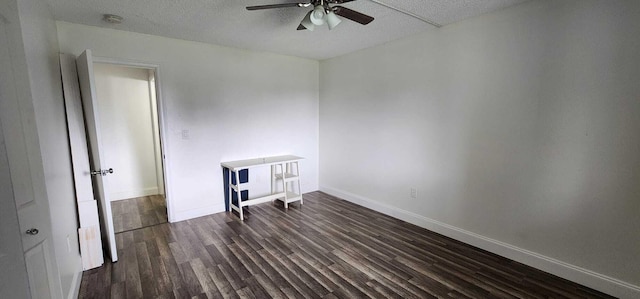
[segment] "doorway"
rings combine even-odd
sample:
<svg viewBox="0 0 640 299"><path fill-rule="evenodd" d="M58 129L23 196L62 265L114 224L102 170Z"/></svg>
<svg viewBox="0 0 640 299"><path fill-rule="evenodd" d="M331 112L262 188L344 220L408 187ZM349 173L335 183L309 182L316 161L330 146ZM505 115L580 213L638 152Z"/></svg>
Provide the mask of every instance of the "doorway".
<svg viewBox="0 0 640 299"><path fill-rule="evenodd" d="M156 69L103 62L94 62L93 66L103 151L106 164L114 171L105 178L109 187L107 196L111 205L114 234L168 222L165 193L164 170L158 114L158 103L156 95Z"/></svg>

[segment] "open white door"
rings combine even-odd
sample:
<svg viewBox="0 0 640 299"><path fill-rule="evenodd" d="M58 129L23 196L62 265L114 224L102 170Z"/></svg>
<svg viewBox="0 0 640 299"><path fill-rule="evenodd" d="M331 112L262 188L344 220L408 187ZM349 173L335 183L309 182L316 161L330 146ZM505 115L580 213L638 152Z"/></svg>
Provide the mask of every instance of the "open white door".
<svg viewBox="0 0 640 299"><path fill-rule="evenodd" d="M104 164L104 155L101 150L102 146L99 125L99 117L93 70L93 58L90 50L86 50L76 59L79 80L82 97L82 102L86 124L86 128L90 152L90 158L91 172L93 176L94 197L99 201L101 211L101 215L100 219L102 228L107 245L109 254L112 262L118 261L115 239L110 201L105 190L105 176L114 171Z"/></svg>

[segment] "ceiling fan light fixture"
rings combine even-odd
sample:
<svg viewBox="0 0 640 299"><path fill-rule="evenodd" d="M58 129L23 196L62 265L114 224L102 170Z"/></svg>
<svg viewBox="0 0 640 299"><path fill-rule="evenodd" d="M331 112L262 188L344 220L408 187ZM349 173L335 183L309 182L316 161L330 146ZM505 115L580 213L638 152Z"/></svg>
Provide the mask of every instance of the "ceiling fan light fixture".
<svg viewBox="0 0 640 299"><path fill-rule="evenodd" d="M308 11L304 18L297 27L296 30L308 30L313 31L316 26L327 24L329 29L332 30L342 22L342 18L364 25L368 24L375 19L370 16L339 5L345 3L354 1L356 0L309 0L306 2L298 3L290 2L274 4L247 6L246 9L250 11L259 10L287 8L290 7L312 7L311 11ZM377 3L377 0L369 0L372 1Z"/></svg>
<svg viewBox="0 0 640 299"><path fill-rule="evenodd" d="M338 19L337 15L333 12L332 11L327 14L326 19L327 25L328 23L329 30L331 30L336 27L336 26L342 22L342 21L339 17Z"/></svg>
<svg viewBox="0 0 640 299"><path fill-rule="evenodd" d="M326 14L324 7L320 5L318 5L314 7L314 8L311 12L310 17L310 21L315 25L319 26L325 24Z"/></svg>
<svg viewBox="0 0 640 299"><path fill-rule="evenodd" d="M310 31L313 31L315 27L314 23L312 23L311 18L312 12L314 11L309 11L301 22L300 25L301 25Z"/></svg>

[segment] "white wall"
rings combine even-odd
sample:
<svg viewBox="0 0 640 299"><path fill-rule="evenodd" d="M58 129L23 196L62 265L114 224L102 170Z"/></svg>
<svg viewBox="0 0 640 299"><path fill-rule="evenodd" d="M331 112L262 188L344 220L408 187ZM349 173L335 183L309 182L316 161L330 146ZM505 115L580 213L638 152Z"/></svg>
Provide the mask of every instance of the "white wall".
<svg viewBox="0 0 640 299"><path fill-rule="evenodd" d="M22 131L26 145L26 153L31 174L31 181L14 181L15 186L25 189L25 184L30 185L27 189L32 189L34 198L43 199L51 215L51 226L53 250L50 254L56 258L51 270L55 274L53 289L55 294L66 298L74 296L78 292L81 268L77 232L77 221L75 199L66 124L59 69L57 34L54 21L47 5L41 1L31 0L16 1L20 25L14 23L14 16L10 17L11 25L20 36L13 38L12 64L17 94L20 104L20 117L23 127L15 123ZM40 215L46 218L49 223L49 215Z"/></svg>
<svg viewBox="0 0 640 299"><path fill-rule="evenodd" d="M153 110L149 85L149 75L147 69L126 67L110 64L94 63L94 70L96 90L98 104L100 127L102 139L105 167L114 169L114 173L107 176L109 199L113 201L149 195L159 194L155 155L154 130L152 115Z"/></svg>
<svg viewBox="0 0 640 299"><path fill-rule="evenodd" d="M108 57L160 64L161 103L164 113L166 154L167 186L171 221L178 221L224 210L222 174L220 162L225 161L291 153L304 157L302 185L305 192L318 190L318 75L319 65L317 61L266 53L262 53L108 29L58 22L57 25L61 51L78 55L85 49L92 49L94 56ZM188 130L188 136L182 137L182 130Z"/></svg>
<svg viewBox="0 0 640 299"><path fill-rule="evenodd" d="M44 177L52 224L52 237L63 296L68 297L77 292L81 267L77 229L77 212L73 181L67 130L59 67L57 34L53 17L45 3L32 1L18 1L23 35L23 39L30 85L44 173Z"/></svg>
<svg viewBox="0 0 640 299"><path fill-rule="evenodd" d="M554 273L624 297L638 296L640 292L640 213L640 1L575 1L535 1L386 44L322 62L320 92L320 177L321 189ZM418 199L410 199L410 187L418 188Z"/></svg>

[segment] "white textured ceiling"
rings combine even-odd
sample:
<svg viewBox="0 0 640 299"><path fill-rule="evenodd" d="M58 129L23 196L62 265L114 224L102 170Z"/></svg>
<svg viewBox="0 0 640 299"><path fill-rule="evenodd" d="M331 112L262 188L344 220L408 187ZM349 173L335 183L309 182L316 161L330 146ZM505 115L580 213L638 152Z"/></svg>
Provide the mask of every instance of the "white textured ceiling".
<svg viewBox="0 0 640 299"><path fill-rule="evenodd" d="M344 19L336 28L330 31L324 26L313 31L297 30L298 25L310 8L295 7L252 11L246 11L245 6L297 2L293 0L90 0L48 0L56 20L162 36L253 50L265 51L320 60L337 56L390 41L427 30L438 30L432 25L368 0L359 0L343 4L342 6L373 16L376 20L366 26ZM501 9L528 0L379 0L379 1L426 18L439 24L446 25L463 19ZM121 25L109 24L101 19L104 13L120 15L125 19Z"/></svg>

